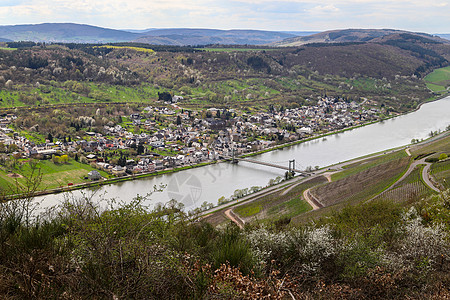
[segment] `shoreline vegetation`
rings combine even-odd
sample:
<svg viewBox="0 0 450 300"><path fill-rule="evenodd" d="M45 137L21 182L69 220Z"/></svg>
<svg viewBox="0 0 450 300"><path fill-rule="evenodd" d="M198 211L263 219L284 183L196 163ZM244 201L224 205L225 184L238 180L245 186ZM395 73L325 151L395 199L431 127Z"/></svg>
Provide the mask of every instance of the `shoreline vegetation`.
<svg viewBox="0 0 450 300"><path fill-rule="evenodd" d="M43 190L35 192L33 196L40 196L63 193L83 189L97 187L133 180L169 174L181 171L229 161L231 159L222 159L220 160L212 161L175 168L171 168L149 173L143 173L136 175L130 175L108 179L77 184L75 185L62 187L49 190ZM298 140L273 146L266 149L244 154L240 156L242 158L255 156L276 150L279 150L306 142L323 138L348 131L374 124L386 121L387 120L414 112L420 109L422 105L428 103L440 100L448 97L450 93L446 93L445 95L440 95L426 100L420 103L414 110L393 116L388 117L375 121L373 121L342 129L324 133ZM26 195L11 195L6 197L7 200L15 200L23 198ZM394 150L392 149L386 149L385 151ZM322 168L327 168L332 166L326 166ZM369 154L369 156L374 155L375 154ZM360 159L360 157L352 159Z"/></svg>

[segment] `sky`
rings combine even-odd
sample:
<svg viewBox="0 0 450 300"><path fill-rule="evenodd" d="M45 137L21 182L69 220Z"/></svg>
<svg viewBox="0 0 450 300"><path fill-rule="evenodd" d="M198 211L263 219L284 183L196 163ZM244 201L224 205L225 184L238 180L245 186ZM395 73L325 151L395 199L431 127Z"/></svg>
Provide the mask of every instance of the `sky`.
<svg viewBox="0 0 450 300"><path fill-rule="evenodd" d="M116 29L179 28L249 29L281 31L319 31L350 28L388 28L431 33L450 33L450 0L292 0L277 1L269 0L106 0L0 0L0 25L34 24L43 23L78 23Z"/></svg>

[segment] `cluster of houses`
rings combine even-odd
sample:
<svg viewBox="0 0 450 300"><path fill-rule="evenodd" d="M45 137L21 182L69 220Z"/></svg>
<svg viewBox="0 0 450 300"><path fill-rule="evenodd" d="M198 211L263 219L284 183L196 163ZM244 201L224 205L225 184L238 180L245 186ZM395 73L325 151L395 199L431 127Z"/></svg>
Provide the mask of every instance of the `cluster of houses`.
<svg viewBox="0 0 450 300"><path fill-rule="evenodd" d="M376 109L363 109L355 102L349 103L335 98L321 98L316 105L250 114L241 113L233 111L232 117L219 117L221 111L214 108L208 109L208 117L202 117L200 112L195 113L184 111L178 114L168 108L146 107L143 111L130 114L129 119L133 125L142 129L141 133L135 134L120 125L104 126L102 133L86 132L87 139L80 139L68 142L59 141L37 145L16 134L12 137L6 134L10 130L7 125L14 117L4 121L5 126L0 127L0 142L15 143L23 154L32 157L50 157L58 153L76 153L100 169L117 176L147 172L153 172L171 168L217 160L239 154L266 149L276 143L298 140L319 132L338 130L375 119L380 112ZM139 149L137 156L115 165L104 159L102 153L106 150L118 150L130 148ZM157 126L156 116L162 116L171 120L173 125L164 127ZM91 172L88 177L93 180L99 179L99 172Z"/></svg>

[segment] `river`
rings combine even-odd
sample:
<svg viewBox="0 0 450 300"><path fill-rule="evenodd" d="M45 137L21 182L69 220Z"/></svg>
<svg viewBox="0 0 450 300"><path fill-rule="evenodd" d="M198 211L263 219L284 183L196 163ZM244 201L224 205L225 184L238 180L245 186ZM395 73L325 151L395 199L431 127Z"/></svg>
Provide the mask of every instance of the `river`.
<svg viewBox="0 0 450 300"><path fill-rule="evenodd" d="M450 96L440 100L424 104L416 111L384 121L288 147L253 157L255 159L284 165L288 166L288 160L295 159L297 168L304 169L308 166L318 166L323 167L358 157L406 145L410 143L412 139L423 139L428 138L431 131L445 130L450 123ZM246 162L240 162L239 164L223 163L211 165L170 174L119 183L101 187L95 193L95 197L113 198L127 202L132 200L137 195L147 195L154 187L162 184L166 186L162 192L154 193L144 202L151 207L158 203L164 203L171 199L175 199L184 204L187 211L200 206L204 201L216 204L221 196L230 197L236 189L242 189L257 186L266 186L270 180L280 176L284 176L284 170L254 164ZM40 196L36 199L41 203L41 208L49 207L57 204L64 198L62 194ZM78 197L82 191L75 191L69 194ZM85 194L92 191L84 190Z"/></svg>

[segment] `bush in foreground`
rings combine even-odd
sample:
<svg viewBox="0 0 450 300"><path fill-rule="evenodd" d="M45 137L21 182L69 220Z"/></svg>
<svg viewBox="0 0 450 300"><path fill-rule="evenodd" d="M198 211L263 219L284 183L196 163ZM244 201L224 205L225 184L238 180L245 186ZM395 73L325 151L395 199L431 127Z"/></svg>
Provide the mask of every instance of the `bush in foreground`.
<svg viewBox="0 0 450 300"><path fill-rule="evenodd" d="M50 214L29 218L30 201L0 203L0 299L44 299L53 298L82 299L86 298L111 299L206 299L229 298L243 299L268 298L280 299L299 298L355 299L390 298L441 298L449 295L450 275L448 208L448 194L444 193L419 202L408 208L389 202L374 202L350 207L306 226L286 229L259 227L249 227L243 230L231 225L219 230L208 224L191 220L178 203L174 202L149 210L142 205L144 199L140 196L130 204L112 205L105 209L93 203L88 197L66 201Z"/></svg>

